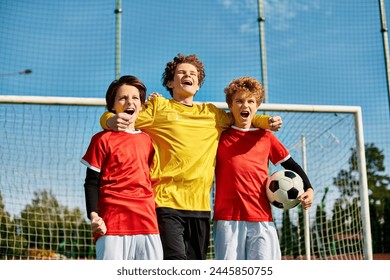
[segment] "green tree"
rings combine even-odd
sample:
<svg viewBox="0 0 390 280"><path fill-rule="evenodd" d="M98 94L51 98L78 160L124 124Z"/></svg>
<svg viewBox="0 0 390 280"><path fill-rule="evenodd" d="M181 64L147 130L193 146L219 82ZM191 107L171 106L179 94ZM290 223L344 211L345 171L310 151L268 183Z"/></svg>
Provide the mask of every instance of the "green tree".
<svg viewBox="0 0 390 280"><path fill-rule="evenodd" d="M292 257L295 258L299 255L298 248L298 236L297 234L298 230L297 226L293 225L290 218L289 211L287 210L283 210L282 224L281 231L280 243L281 251L282 256Z"/></svg>
<svg viewBox="0 0 390 280"><path fill-rule="evenodd" d="M378 215L376 207L374 207L370 206L370 221L372 242L373 252L377 253L383 251L381 250L382 242L382 235L381 224L377 217L378 217Z"/></svg>
<svg viewBox="0 0 390 280"><path fill-rule="evenodd" d="M319 205L317 205L315 219L312 230L313 234L313 242L314 252L316 252L316 257L323 259L333 254L334 254L333 248L333 244L332 235L328 234L330 227L328 220L327 222L326 203L326 197L329 191L329 187L325 187L323 196Z"/></svg>
<svg viewBox="0 0 390 280"><path fill-rule="evenodd" d="M379 149L372 143L365 145L366 168L367 172L367 180L369 192L369 199L371 223L371 229L374 242L374 252L383 252L383 228L390 226L385 224L385 221L389 222L389 217L384 216L389 212L385 210L386 203L390 198L390 192L389 188L390 182L390 176L385 173L384 161L385 157L382 150ZM351 206L351 202L353 198L360 200L359 194L360 192L360 179L358 169L357 153L356 149L351 149L351 156L348 161L349 167L347 170L341 170L333 181L334 185L338 187L341 194L341 197L334 209L346 210L356 208L358 204L356 200ZM349 217L343 217L345 221Z"/></svg>
<svg viewBox="0 0 390 280"><path fill-rule="evenodd" d="M348 244L356 243L354 242L362 237L354 232L356 228L361 228L361 226L356 225L356 219L352 218L355 216L360 216L360 205L359 201L356 197L351 201L341 198L336 200L333 210L333 215L329 231L329 236L333 237L332 245L332 249L336 255L341 255L356 254L354 246L345 246L346 241Z"/></svg>
<svg viewBox="0 0 390 280"><path fill-rule="evenodd" d="M51 192L45 190L40 192L35 192L31 204L26 205L25 209L21 213L20 223L21 227L21 234L28 242L28 249L33 250L43 250L45 256L53 257L52 255L58 253L69 258L87 258L90 254L91 249L86 249L92 247L92 236L90 228L78 207L71 210L66 206L62 206Z"/></svg>
<svg viewBox="0 0 390 280"><path fill-rule="evenodd" d="M384 201L390 198L390 192L389 188L390 180L390 176L385 173L384 161L385 157L382 151L377 148L373 143L365 145L366 166L368 186L370 192L369 197L371 205L376 205L379 217L383 218L384 208ZM336 178L334 178L334 184L339 187L342 196L347 197L359 196L360 180L358 173L358 166L357 153L356 149L351 149L351 156L348 162L349 166L349 170L341 170Z"/></svg>
<svg viewBox="0 0 390 280"><path fill-rule="evenodd" d="M384 216L383 231L382 229L383 235L383 252L386 253L390 252L390 199L386 199L385 202L384 212Z"/></svg>
<svg viewBox="0 0 390 280"><path fill-rule="evenodd" d="M1 193L0 194L0 253L1 259L7 258L10 252L8 250L9 247L7 246L9 235L9 229L11 226L9 213L5 211L5 207L3 203L3 199Z"/></svg>
<svg viewBox="0 0 390 280"><path fill-rule="evenodd" d="M3 198L0 192L0 259L14 259L14 256L20 256L23 252L27 245L27 241L17 234L18 228L17 223L13 220L11 220L10 214L5 211L5 206L3 203Z"/></svg>

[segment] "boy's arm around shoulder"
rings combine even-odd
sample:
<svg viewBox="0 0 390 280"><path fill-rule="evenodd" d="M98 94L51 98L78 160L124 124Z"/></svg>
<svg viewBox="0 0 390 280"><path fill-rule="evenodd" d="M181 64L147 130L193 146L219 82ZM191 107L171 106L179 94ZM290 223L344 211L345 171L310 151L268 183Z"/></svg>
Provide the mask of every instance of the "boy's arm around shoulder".
<svg viewBox="0 0 390 280"><path fill-rule="evenodd" d="M130 116L126 113L121 113L115 114L109 111L105 111L102 115L100 119L100 123L101 127L105 130L124 131L125 131L129 124Z"/></svg>
<svg viewBox="0 0 390 280"><path fill-rule="evenodd" d="M280 116L273 116L256 114L252 120L252 123L254 127L265 129L269 129L273 131L279 131L282 126L282 120Z"/></svg>
<svg viewBox="0 0 390 280"><path fill-rule="evenodd" d="M105 111L102 115L100 119L100 124L102 128L106 130L110 130L110 129L107 125L107 120L115 115L113 114L115 113L113 113L109 111Z"/></svg>
<svg viewBox="0 0 390 280"><path fill-rule="evenodd" d="M140 129L151 126L153 122L154 115L159 109L159 104L165 103L158 100L169 100L159 96L155 96L149 99L144 105L143 103L142 109L139 114L135 123L135 128ZM125 131L131 121L135 121L130 119L132 118L126 113L121 113L115 114L109 111L105 111L102 115L100 119L100 125L104 130Z"/></svg>

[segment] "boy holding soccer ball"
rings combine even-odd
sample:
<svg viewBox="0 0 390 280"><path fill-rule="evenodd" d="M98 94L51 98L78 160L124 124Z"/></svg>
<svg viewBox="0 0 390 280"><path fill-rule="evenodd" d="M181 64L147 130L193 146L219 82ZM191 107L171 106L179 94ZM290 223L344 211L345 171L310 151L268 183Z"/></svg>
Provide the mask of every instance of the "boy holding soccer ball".
<svg viewBox="0 0 390 280"><path fill-rule="evenodd" d="M154 154L154 149L150 136L134 128L134 122L141 110L146 97L146 88L140 80L133 76L124 76L117 80L113 81L108 88L106 95L106 106L109 111L115 113L122 112L128 115L132 122L122 131L103 131L94 135L86 152L80 161L87 166L86 178L84 183L87 214L90 219L96 245L96 259L101 260L163 260L162 244L160 239L150 176L150 168Z"/></svg>
<svg viewBox="0 0 390 280"><path fill-rule="evenodd" d="M185 56L179 53L173 60L167 63L162 77L163 85L169 92L173 99L155 97L146 102L147 108L141 112L135 123L135 127L141 129L150 135L156 147L156 153L151 171L159 228L164 251L164 259L206 259L210 233L210 193L214 177L215 157L219 139L221 132L232 124L232 116L210 103L198 104L194 102L194 97L202 85L205 77L204 66L196 55ZM104 129L110 129L122 130L124 125L131 121L126 114L119 114L105 113L101 119L101 124ZM280 118L257 115L253 120L255 126L277 130L282 126Z"/></svg>
<svg viewBox="0 0 390 280"><path fill-rule="evenodd" d="M214 213L214 225L213 230L216 258L222 260L281 260L281 253L277 233L273 220L270 203L266 195L266 183L268 175L268 164L269 160L275 165L280 164L285 168L296 172L303 179L305 192L299 198L304 210L311 206L314 195L313 189L307 176L303 170L291 157L288 151L275 136L272 132L252 126L252 120L264 97L264 90L261 84L256 79L249 77L242 77L233 80L225 90L227 104L234 118L234 126L222 132L217 152L216 175L216 187Z"/></svg>

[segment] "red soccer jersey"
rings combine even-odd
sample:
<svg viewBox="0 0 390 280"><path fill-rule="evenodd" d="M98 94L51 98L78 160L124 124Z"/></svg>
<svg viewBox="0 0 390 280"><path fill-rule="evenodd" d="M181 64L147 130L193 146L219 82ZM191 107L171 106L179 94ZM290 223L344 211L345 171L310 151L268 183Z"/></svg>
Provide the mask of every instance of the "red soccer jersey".
<svg viewBox="0 0 390 280"><path fill-rule="evenodd" d="M214 220L228 220L258 222L273 221L271 207L266 195L266 182L268 175L268 168L269 160L275 165L287 160L290 156L288 151L274 135L272 132L261 129L242 130L232 127L222 133L219 144L217 153L216 174L216 189L214 211Z"/></svg>
<svg viewBox="0 0 390 280"><path fill-rule="evenodd" d="M99 201L98 206L99 216L103 218L107 228L107 235L159 234L155 209L155 204L151 185L149 163L151 163L154 153L154 149L150 137L145 133L138 131L138 133L103 131L94 135L86 152L81 161L90 168L100 173Z"/></svg>

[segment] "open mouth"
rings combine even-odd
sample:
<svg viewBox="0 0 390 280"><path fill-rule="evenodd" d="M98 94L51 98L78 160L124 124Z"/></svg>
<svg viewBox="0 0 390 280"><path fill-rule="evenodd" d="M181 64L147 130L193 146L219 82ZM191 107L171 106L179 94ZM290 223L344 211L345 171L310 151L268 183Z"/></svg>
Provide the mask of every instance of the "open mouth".
<svg viewBox="0 0 390 280"><path fill-rule="evenodd" d="M134 114L135 110L133 109L128 109L124 111L126 113L130 115Z"/></svg>
<svg viewBox="0 0 390 280"><path fill-rule="evenodd" d="M241 112L240 115L245 118L248 118L250 114L248 113L250 112L243 111L245 112Z"/></svg>
<svg viewBox="0 0 390 280"><path fill-rule="evenodd" d="M186 80L182 82L184 83L182 84L192 86L193 82L192 84L192 81L188 80Z"/></svg>

